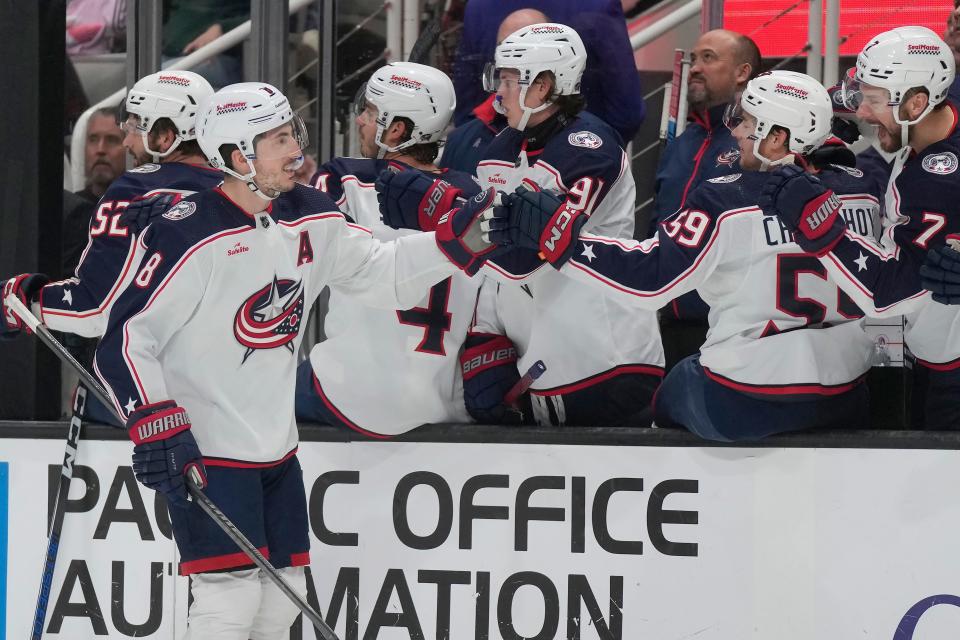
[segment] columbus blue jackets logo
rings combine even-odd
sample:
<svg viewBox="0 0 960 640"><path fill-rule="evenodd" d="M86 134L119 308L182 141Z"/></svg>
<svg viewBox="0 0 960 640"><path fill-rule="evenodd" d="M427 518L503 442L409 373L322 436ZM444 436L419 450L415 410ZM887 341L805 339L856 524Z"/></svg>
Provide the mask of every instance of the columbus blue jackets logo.
<svg viewBox="0 0 960 640"><path fill-rule="evenodd" d="M956 171L958 167L958 159L956 155L951 152L943 152L945 153L931 154L923 159L922 165L925 170L931 173L942 175L950 174Z"/></svg>
<svg viewBox="0 0 960 640"><path fill-rule="evenodd" d="M302 282L285 279L279 280L274 278L273 282L267 285L249 297L238 310L234 322L234 334L238 342L246 348L243 363L257 350L284 347L292 354L294 353L294 341L298 334L302 323L304 310L304 291Z"/></svg>
<svg viewBox="0 0 960 640"><path fill-rule="evenodd" d="M568 137L568 141L570 145L591 149L596 149L602 146L603 142L599 136L589 131L581 131L579 132L571 133Z"/></svg>
<svg viewBox="0 0 960 640"><path fill-rule="evenodd" d="M132 173L143 174L155 172L161 169L160 164L151 163L144 164L129 170Z"/></svg>
<svg viewBox="0 0 960 640"><path fill-rule="evenodd" d="M718 166L722 165L731 166L739 159L740 155L739 149L735 148L723 152L718 155L716 161L716 165Z"/></svg>
<svg viewBox="0 0 960 640"><path fill-rule="evenodd" d="M736 173L708 179L707 181L711 183L717 184L730 183L736 181L741 177L742 173Z"/></svg>
<svg viewBox="0 0 960 640"><path fill-rule="evenodd" d="M175 205L162 214L164 218L175 221L184 219L193 214L196 210L196 204L191 201L185 201Z"/></svg>

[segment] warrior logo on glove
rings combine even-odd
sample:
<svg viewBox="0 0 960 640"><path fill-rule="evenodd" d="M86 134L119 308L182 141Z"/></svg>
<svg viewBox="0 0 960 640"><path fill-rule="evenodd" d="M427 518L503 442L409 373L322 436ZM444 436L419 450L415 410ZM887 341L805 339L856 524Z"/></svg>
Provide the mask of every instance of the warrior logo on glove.
<svg viewBox="0 0 960 640"><path fill-rule="evenodd" d="M234 324L234 334L238 342L247 348L243 358L243 364L256 349L272 349L283 346L292 354L294 350L293 342L299 332L303 317L304 307L304 292L302 284L288 279L278 280L274 278L273 282L256 292L245 301L236 314Z"/></svg>

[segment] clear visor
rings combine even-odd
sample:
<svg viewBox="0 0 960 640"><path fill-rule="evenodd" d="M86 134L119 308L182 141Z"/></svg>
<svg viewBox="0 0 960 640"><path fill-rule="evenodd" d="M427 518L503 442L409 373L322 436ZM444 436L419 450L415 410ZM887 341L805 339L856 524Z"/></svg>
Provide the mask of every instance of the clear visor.
<svg viewBox="0 0 960 640"><path fill-rule="evenodd" d="M732 102L728 103L723 115L723 124L732 132L738 127L742 125L751 125L754 129L756 124L756 119L743 108L739 94Z"/></svg>
<svg viewBox="0 0 960 640"><path fill-rule="evenodd" d="M303 150L309 146L309 138L305 124L299 115L295 114L290 121L258 136L256 143L256 159L263 160L274 160L282 158L290 158L292 163L284 168L298 169L303 163Z"/></svg>
<svg viewBox="0 0 960 640"><path fill-rule="evenodd" d="M891 106L897 106L891 99L889 91L883 88L863 83L856 78L855 69L851 68L844 76L841 91L843 106L855 112L863 107L878 116L889 111Z"/></svg>
<svg viewBox="0 0 960 640"><path fill-rule="evenodd" d="M352 109L355 116L359 116L366 110L368 103L366 97L367 82L363 82L360 86L355 94L352 104Z"/></svg>
<svg viewBox="0 0 960 640"><path fill-rule="evenodd" d="M507 89L513 89L519 86L519 77L513 77L518 74L517 69L512 70L497 68L493 62L489 62L485 65L482 77L482 81L483 89L489 93L496 93L502 85ZM507 77L503 75L504 70L508 72Z"/></svg>
<svg viewBox="0 0 960 640"><path fill-rule="evenodd" d="M128 111L125 100L118 107L116 113L116 118L117 124L121 129L125 135L146 132L145 128L141 124L142 120L139 115Z"/></svg>

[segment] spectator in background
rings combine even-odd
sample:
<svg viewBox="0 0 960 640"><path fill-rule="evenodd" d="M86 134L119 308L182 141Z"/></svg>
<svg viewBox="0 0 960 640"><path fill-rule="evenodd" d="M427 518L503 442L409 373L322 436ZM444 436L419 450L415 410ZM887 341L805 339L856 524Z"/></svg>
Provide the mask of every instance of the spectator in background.
<svg viewBox="0 0 960 640"><path fill-rule="evenodd" d="M944 36L944 40L953 52L956 67L960 70L960 0L954 0L954 8L947 18L947 25ZM949 91L949 98L956 103L960 103L960 77L956 77Z"/></svg>
<svg viewBox="0 0 960 640"><path fill-rule="evenodd" d="M249 19L250 9L250 0L164 0L163 53L165 66L211 42ZM202 76L216 89L242 80L241 45L207 60L191 70Z"/></svg>
<svg viewBox="0 0 960 640"><path fill-rule="evenodd" d="M66 50L69 56L77 56L101 54L122 50L121 46L125 40L126 22L126 0L69 0L66 9Z"/></svg>
<svg viewBox="0 0 960 640"><path fill-rule="evenodd" d="M487 99L472 110L471 117L448 134L439 167L475 174L478 163L486 157L485 152L488 144L507 124L506 117L494 110L493 103L497 95L491 93ZM550 18L541 11L533 9L520 9L508 15L500 25L497 34L497 45L510 34L532 24L552 22ZM481 84L478 77L477 84Z"/></svg>
<svg viewBox="0 0 960 640"><path fill-rule="evenodd" d="M726 107L760 70L761 56L757 45L748 36L722 29L702 33L690 53L691 63L687 86L688 117L684 132L668 143L660 159L655 180L655 203L648 234L652 236L661 221L682 207L689 193L706 180L740 171L738 144L722 120ZM668 369L675 363L697 351L705 339L709 308L694 290L672 301L661 312L661 328Z"/></svg>
<svg viewBox="0 0 960 640"><path fill-rule="evenodd" d="M580 34L587 52L588 62L582 79L581 92L586 101L586 109L608 123L618 132L624 145L632 140L644 118L645 111L640 84L621 6L620 0L470 0L466 6L462 39L454 67L453 79L457 94L457 104L454 121L457 127L471 118L471 111L486 99L480 80L485 64L493 61L498 29L504 18L516 10L526 8L539 10L549 15L552 21L570 26Z"/></svg>
<svg viewBox="0 0 960 640"><path fill-rule="evenodd" d="M125 171L125 151L122 144L124 135L117 122L114 110L110 108L101 108L93 113L87 123L85 150L85 174L86 180L84 189L77 192L78 195L92 202L97 202L115 178Z"/></svg>

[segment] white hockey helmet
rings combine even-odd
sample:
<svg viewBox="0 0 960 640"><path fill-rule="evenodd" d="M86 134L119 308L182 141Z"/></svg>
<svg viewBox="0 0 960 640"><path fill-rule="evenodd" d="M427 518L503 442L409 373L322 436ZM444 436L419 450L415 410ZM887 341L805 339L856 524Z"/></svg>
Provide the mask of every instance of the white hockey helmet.
<svg viewBox="0 0 960 640"><path fill-rule="evenodd" d="M831 134L833 106L829 92L817 81L808 75L796 72L779 70L761 74L749 81L737 101L729 105L724 117L725 122L732 131L742 120L744 111L756 120L756 127L750 138L754 140L753 153L765 167L772 163L759 152L760 143L771 131L775 125L789 130L788 149L795 154L807 154L821 146Z"/></svg>
<svg viewBox="0 0 960 640"><path fill-rule="evenodd" d="M258 82L245 82L226 86L212 95L204 105L197 119L197 140L210 165L247 183L249 188L265 199L275 198L263 193L253 181L256 171L251 162L249 174L242 175L231 168L226 158L221 155L220 148L224 145L235 145L248 160L256 160L255 139L260 135L287 123L292 123L294 139L301 151L309 145L306 128L301 118L294 113L286 97L277 89L270 84ZM298 159L293 156L298 168L303 161L302 152Z"/></svg>
<svg viewBox="0 0 960 640"><path fill-rule="evenodd" d="M353 108L359 116L369 103L378 109L376 140L380 158L387 152L395 152L418 144L433 143L440 140L453 115L456 102L453 84L447 74L430 66L409 62L393 62L375 71L359 92ZM410 139L394 147L388 147L382 140L383 134L398 116L413 121Z"/></svg>
<svg viewBox="0 0 960 640"><path fill-rule="evenodd" d="M499 85L498 70L503 69L515 69L519 71L519 102L523 115L517 128L523 131L531 115L548 107L550 101L536 108L526 107L525 102L527 90L541 72L553 72L555 80L554 95L574 95L580 93L580 85L587 58L586 50L578 33L569 26L556 23L539 23L524 27L507 36L496 48L494 63L486 66L483 77L484 90L495 93Z"/></svg>
<svg viewBox="0 0 960 640"><path fill-rule="evenodd" d="M196 139L195 127L197 115L201 106L214 92L208 81L198 74L190 71L161 71L146 76L137 81L128 93L118 117L122 127L130 114L138 116L139 120L137 128L141 134L145 150L153 156L155 161L172 153L182 141ZM164 118L169 119L177 129L177 136L171 147L163 153L150 149L148 135L157 121Z"/></svg>
<svg viewBox="0 0 960 640"><path fill-rule="evenodd" d="M862 84L883 88L889 92L889 100L887 104L892 110L895 122L903 126L918 122L946 98L956 73L953 54L949 46L932 30L921 26L903 26L881 33L872 39L858 55L855 69L844 76L843 97L844 105L856 112L863 100ZM899 107L908 90L922 86L929 93L929 100L926 108L914 121L901 120Z"/></svg>

